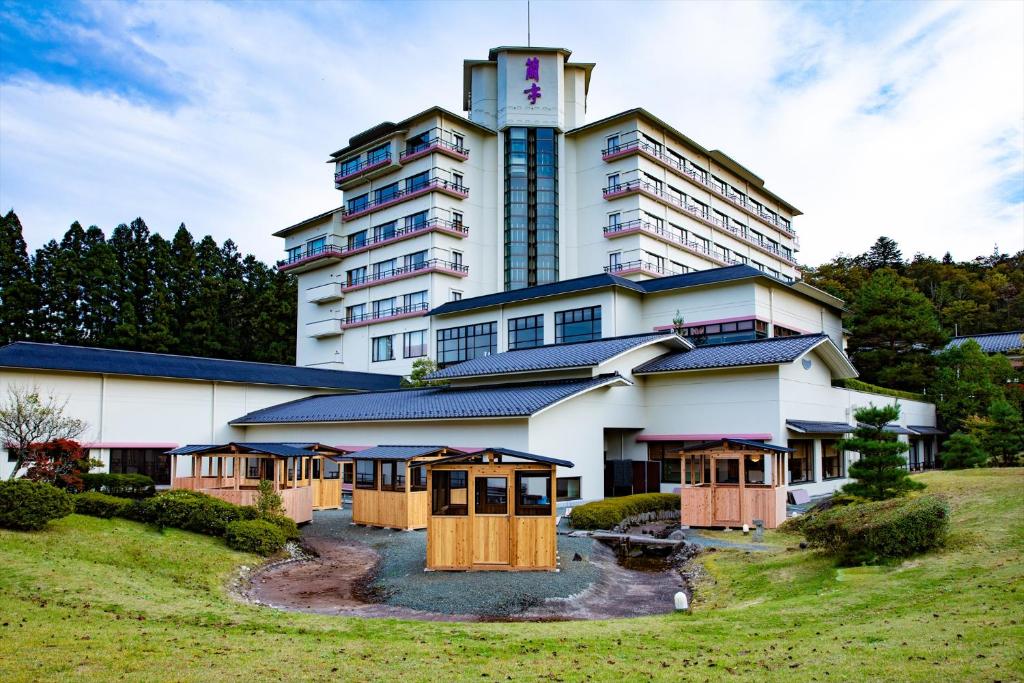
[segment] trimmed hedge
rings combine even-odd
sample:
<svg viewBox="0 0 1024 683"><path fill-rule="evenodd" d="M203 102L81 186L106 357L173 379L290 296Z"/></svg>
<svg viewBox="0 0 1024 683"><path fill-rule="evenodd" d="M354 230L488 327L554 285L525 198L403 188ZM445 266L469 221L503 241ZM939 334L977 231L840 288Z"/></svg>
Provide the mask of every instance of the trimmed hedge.
<svg viewBox="0 0 1024 683"><path fill-rule="evenodd" d="M910 556L941 546L944 542L949 528L949 509L947 504L938 496L923 496L914 498L898 498L882 501L850 505L825 511L803 524L803 532L810 545L838 556L844 564L870 563L880 560Z"/></svg>
<svg viewBox="0 0 1024 683"><path fill-rule="evenodd" d="M573 508L570 520L573 527L579 529L610 529L628 517L649 512L680 509L681 501L677 494L647 493L606 499L585 504Z"/></svg>
<svg viewBox="0 0 1024 683"><path fill-rule="evenodd" d="M277 524L261 519L230 522L227 526L224 534L227 545L236 550L268 556L280 551L284 546L286 542L285 534Z"/></svg>
<svg viewBox="0 0 1024 683"><path fill-rule="evenodd" d="M49 521L69 516L74 510L71 494L47 483L30 481L25 478L12 481L0 481L0 527L19 530L38 530L43 528Z"/></svg>
<svg viewBox="0 0 1024 683"><path fill-rule="evenodd" d="M903 399L927 402L928 398L923 394L887 388L865 382L857 379L848 378L846 379L837 379L832 381L832 386L858 391Z"/></svg>
<svg viewBox="0 0 1024 683"><path fill-rule="evenodd" d="M155 481L148 476L137 474L99 473L89 473L82 475L83 491L92 491L105 493L112 496L137 499L155 496Z"/></svg>
<svg viewBox="0 0 1024 683"><path fill-rule="evenodd" d="M271 515L262 519L278 527L284 535L287 541L298 541L301 537L298 527L295 521L284 515Z"/></svg>
<svg viewBox="0 0 1024 683"><path fill-rule="evenodd" d="M238 506L199 492L188 490L171 490L149 498L135 501L124 509L124 516L130 519L150 523L162 528L167 527L177 528L213 536L223 536L228 524L238 521L256 519L256 510L250 506Z"/></svg>
<svg viewBox="0 0 1024 683"><path fill-rule="evenodd" d="M89 491L73 496L75 513L103 518L109 518L121 515L125 508L133 503L131 499L113 496L93 491Z"/></svg>
<svg viewBox="0 0 1024 683"><path fill-rule="evenodd" d="M824 512L846 506L866 502L866 499L849 494L839 493L820 501L800 515L788 519L778 526L778 530L784 533L802 533L805 525Z"/></svg>

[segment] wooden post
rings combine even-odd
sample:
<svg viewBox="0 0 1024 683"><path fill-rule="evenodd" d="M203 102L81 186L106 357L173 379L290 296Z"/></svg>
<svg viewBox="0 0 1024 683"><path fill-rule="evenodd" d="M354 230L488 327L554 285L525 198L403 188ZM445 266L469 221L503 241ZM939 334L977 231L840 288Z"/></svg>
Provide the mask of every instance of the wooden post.
<svg viewBox="0 0 1024 683"><path fill-rule="evenodd" d="M744 509L745 487L745 466L746 452L740 452L739 457L739 523L740 525L744 524Z"/></svg>
<svg viewBox="0 0 1024 683"><path fill-rule="evenodd" d="M233 458L234 480L234 490L237 491L240 489L240 458L236 456Z"/></svg>
<svg viewBox="0 0 1024 683"><path fill-rule="evenodd" d="M291 488L294 489L297 487L297 479L299 474L299 470L302 462L302 458L296 458L292 469L292 484Z"/></svg>
<svg viewBox="0 0 1024 683"><path fill-rule="evenodd" d="M176 476L176 463L177 455L170 455L170 464L171 472L170 483L172 488L174 487L174 483Z"/></svg>

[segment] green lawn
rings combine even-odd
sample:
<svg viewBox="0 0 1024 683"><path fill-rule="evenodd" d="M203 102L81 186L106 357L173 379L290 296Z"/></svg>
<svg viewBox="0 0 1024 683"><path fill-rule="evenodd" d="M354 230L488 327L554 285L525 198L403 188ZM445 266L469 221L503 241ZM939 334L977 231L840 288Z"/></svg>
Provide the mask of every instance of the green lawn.
<svg viewBox="0 0 1024 683"><path fill-rule="evenodd" d="M693 613L617 621L525 624L445 624L353 619L282 613L235 603L222 588L240 564L257 563L257 558L229 551L217 540L174 530L160 534L132 522L72 516L37 534L0 532L0 681L72 680L390 680L442 682L452 680L644 680L648 679L873 680L1024 680L1024 469L922 474L930 492L947 494L954 509L954 532L949 549L890 567L838 569L826 558L793 548L798 540L769 534L780 549L770 552L726 551L704 555L710 582L700 587Z"/></svg>

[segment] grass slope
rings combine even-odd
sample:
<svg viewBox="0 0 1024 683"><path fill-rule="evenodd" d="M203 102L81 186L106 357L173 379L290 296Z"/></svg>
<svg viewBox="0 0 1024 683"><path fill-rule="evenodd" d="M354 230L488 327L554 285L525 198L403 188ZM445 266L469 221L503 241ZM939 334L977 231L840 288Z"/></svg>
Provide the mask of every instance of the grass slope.
<svg viewBox="0 0 1024 683"><path fill-rule="evenodd" d="M445 681L450 680L705 680L756 678L760 680L1021 680L1024 676L1024 469L926 473L918 477L934 492L948 496L954 510L954 533L949 549L890 567L838 569L824 556L792 549L797 540L770 533L780 550L768 553L720 552L705 556L710 582L701 588L693 613L624 621L523 624L450 624L348 619L285 613L237 604L222 588L239 565L258 562L256 557L228 551L219 540L171 530L162 534L132 522L72 516L37 534L0 532L0 680L13 682L61 679L150 681L355 680Z"/></svg>

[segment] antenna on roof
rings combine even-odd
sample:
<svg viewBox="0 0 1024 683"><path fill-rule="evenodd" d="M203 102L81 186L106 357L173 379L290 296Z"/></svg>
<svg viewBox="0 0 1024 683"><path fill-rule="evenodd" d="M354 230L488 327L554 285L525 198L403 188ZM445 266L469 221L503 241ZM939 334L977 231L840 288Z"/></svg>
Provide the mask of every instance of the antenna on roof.
<svg viewBox="0 0 1024 683"><path fill-rule="evenodd" d="M530 4L530 0L527 0L527 25L528 33L527 46L531 48L531 27Z"/></svg>

